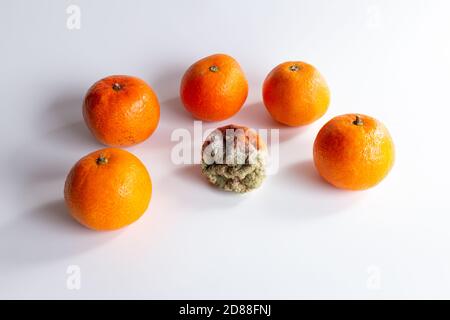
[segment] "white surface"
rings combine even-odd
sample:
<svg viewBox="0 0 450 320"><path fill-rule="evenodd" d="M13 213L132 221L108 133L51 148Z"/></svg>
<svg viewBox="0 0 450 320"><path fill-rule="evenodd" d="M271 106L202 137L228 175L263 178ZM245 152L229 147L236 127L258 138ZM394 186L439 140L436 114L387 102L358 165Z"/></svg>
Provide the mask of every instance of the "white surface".
<svg viewBox="0 0 450 320"><path fill-rule="evenodd" d="M450 72L450 5L448 1L145 1L1 1L0 10L1 177L0 182L0 298L412 298L450 298L450 232L448 123ZM296 59L313 63L325 76L332 91L332 103L325 117L305 129L280 128L280 167L277 174L269 177L258 191L241 197L212 189L193 166L175 166L170 160L172 131L177 128L193 129L193 120L178 103L178 82L186 68L198 59L218 51L233 55L241 64L250 82L250 94L243 110L230 120L204 125L207 129L232 122L259 128L278 127L269 117L261 103L261 83L268 72L280 62ZM154 191L149 210L137 223L119 232L95 233L80 226L69 217L63 202L63 185L68 170L82 156L100 147L82 123L81 104L84 93L94 81L111 74L129 74L143 78L156 90L163 112L158 130L148 141L128 149L143 159L153 179ZM311 165L313 139L321 126L333 116L350 112L366 113L383 121L390 130L398 149L394 171L377 187L365 192L342 192L322 182ZM73 3L81 8L81 30L66 29L66 7ZM81 267L81 290L69 290L66 286L68 265Z"/></svg>

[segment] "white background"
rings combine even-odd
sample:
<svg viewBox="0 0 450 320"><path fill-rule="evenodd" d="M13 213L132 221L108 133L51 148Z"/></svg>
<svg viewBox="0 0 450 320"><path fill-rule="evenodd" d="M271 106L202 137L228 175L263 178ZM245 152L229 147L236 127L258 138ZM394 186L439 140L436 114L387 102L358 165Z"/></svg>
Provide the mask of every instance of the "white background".
<svg viewBox="0 0 450 320"><path fill-rule="evenodd" d="M448 1L343 1L110 1L31 1L3 0L0 5L0 98L1 111L0 216L0 298L270 298L450 298L449 109L450 63L450 5ZM94 81L111 74L128 74L144 78L155 90L161 103L162 116L156 133L144 143L128 149L142 159L153 178L154 190L149 209L137 223L118 232L98 233L81 227L68 214L63 201L63 185L67 172L78 159L101 146L90 134L82 121L81 104L85 92ZM280 128L280 165L277 174L270 176L259 190L243 196L217 191L202 178L198 166L173 164L170 155L175 144L169 137L175 128L193 129L193 119L181 106L178 96L179 80L190 63L218 51L234 56L245 70L250 86L249 98L239 114L224 122L203 124L204 130L233 122L257 128ZM365 113L382 120L392 133L397 149L396 164L386 180L367 192L348 192L334 189L319 178L312 165L312 144L317 131L332 116L352 112ZM271 120L261 102L261 85L267 73L277 64L287 60L302 60L314 64L327 78L333 97L327 114L311 126L296 129L281 127ZM81 30L69 30L66 25L68 5L77 4L81 10ZM67 269L72 265L79 266L81 273L81 290L69 290Z"/></svg>

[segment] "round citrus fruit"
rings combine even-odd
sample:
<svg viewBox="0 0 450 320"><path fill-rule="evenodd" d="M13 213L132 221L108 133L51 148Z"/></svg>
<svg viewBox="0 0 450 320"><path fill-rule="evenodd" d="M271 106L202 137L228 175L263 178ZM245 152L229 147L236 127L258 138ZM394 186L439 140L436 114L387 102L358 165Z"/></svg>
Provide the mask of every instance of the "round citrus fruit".
<svg viewBox="0 0 450 320"><path fill-rule="evenodd" d="M136 156L125 150L113 148L105 148L91 153L79 160L70 171L65 182L64 194L66 203L73 217L86 227L96 230L112 230L124 227L139 219L148 207L152 191L152 184L149 174L144 165Z"/></svg>
<svg viewBox="0 0 450 320"><path fill-rule="evenodd" d="M354 190L361 190L369 188L379 183L389 172L393 165L395 154L394 145L391 137L387 129L382 123L375 119L366 115L350 114L346 114L334 118L324 125L317 135L314 145L314 163L320 175L327 181L338 188Z"/></svg>
<svg viewBox="0 0 450 320"><path fill-rule="evenodd" d="M234 115L240 110L246 99L248 94L248 84L244 74L240 66L236 60L229 56L224 54L216 54L204 58L193 64L185 73L182 79L180 89L180 97L186 109L196 118L206 121L219 121L224 120Z"/></svg>
<svg viewBox="0 0 450 320"><path fill-rule="evenodd" d="M83 115L86 123L90 130L97 139L104 144L110 146L128 146L136 144L145 140L154 132L158 124L160 115L160 109L157 97L151 87L142 80L138 78L124 75L116 75L107 77L95 83L88 91L84 99L83 108Z"/></svg>
<svg viewBox="0 0 450 320"><path fill-rule="evenodd" d="M218 128L209 134L202 146L202 159L201 166L203 175L214 185L224 190L239 193L244 193L259 188L266 176L266 168L267 148L265 143L259 134L254 130L244 126L240 126L232 124Z"/></svg>
<svg viewBox="0 0 450 320"><path fill-rule="evenodd" d="M266 107L271 116L277 121L288 126L298 126L310 124L324 115L328 108L330 97L330 92L325 80L316 68L309 64L297 61L285 62L277 66L269 73L264 82L263 87L263 100Z"/></svg>

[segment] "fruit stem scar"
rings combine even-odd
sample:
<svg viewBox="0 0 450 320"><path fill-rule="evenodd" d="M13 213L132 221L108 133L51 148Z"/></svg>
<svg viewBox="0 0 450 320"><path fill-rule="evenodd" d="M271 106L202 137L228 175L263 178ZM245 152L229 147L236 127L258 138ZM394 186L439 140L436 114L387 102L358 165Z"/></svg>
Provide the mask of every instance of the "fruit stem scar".
<svg viewBox="0 0 450 320"><path fill-rule="evenodd" d="M353 122L354 125L361 126L364 124L360 116L359 115L355 115L356 119Z"/></svg>
<svg viewBox="0 0 450 320"><path fill-rule="evenodd" d="M118 83L117 82L113 84L112 89L116 91L118 91L122 89L122 86Z"/></svg>
<svg viewBox="0 0 450 320"><path fill-rule="evenodd" d="M212 72L218 72L219 70L218 66L214 65L213 65L209 67L209 70Z"/></svg>
<svg viewBox="0 0 450 320"><path fill-rule="evenodd" d="M97 165L103 165L108 163L108 159L103 155L100 155L96 160Z"/></svg>
<svg viewBox="0 0 450 320"><path fill-rule="evenodd" d="M301 68L297 65L291 65L290 67L289 65L289 70L294 72L299 70Z"/></svg>

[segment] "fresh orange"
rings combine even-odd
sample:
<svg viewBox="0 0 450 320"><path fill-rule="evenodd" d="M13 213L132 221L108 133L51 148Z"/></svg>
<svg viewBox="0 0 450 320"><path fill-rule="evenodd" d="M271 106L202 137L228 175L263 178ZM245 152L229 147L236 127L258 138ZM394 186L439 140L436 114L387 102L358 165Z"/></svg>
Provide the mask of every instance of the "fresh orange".
<svg viewBox="0 0 450 320"><path fill-rule="evenodd" d="M369 188L379 183L389 172L393 165L395 154L393 141L387 129L382 123L375 119L366 115L346 114L334 118L324 125L317 135L314 145L314 163L319 173L326 181L339 188L354 190L361 190Z"/></svg>
<svg viewBox="0 0 450 320"><path fill-rule="evenodd" d="M202 59L193 64L185 73L182 79L180 89L180 97L186 109L196 118L206 121L219 121L224 120L234 115L240 110L246 99L248 94L248 84L245 76L238 62L233 58L224 54L215 54Z"/></svg>
<svg viewBox="0 0 450 320"><path fill-rule="evenodd" d="M136 144L145 140L154 132L158 124L160 116L160 109L157 97L151 87L142 80L138 78L124 75L115 75L103 79L95 83L88 91L84 99L83 110L83 115L87 125L95 137L104 144L110 146L128 146Z"/></svg>
<svg viewBox="0 0 450 320"><path fill-rule="evenodd" d="M73 217L82 224L89 228L96 230L112 230L124 227L139 219L148 207L152 191L152 184L149 174L144 165L136 156L125 150L113 148L105 148L91 153L79 160L70 171L65 182L64 194L66 203Z"/></svg>
<svg viewBox="0 0 450 320"><path fill-rule="evenodd" d="M263 101L268 111L275 120L283 124L290 126L298 126L310 124L324 115L328 108L330 97L329 89L325 80L316 68L309 64L298 61L289 61L276 66L268 75L265 80L263 86Z"/></svg>

